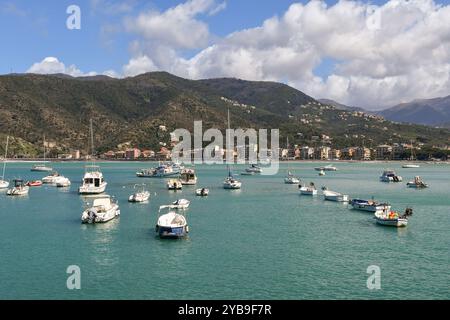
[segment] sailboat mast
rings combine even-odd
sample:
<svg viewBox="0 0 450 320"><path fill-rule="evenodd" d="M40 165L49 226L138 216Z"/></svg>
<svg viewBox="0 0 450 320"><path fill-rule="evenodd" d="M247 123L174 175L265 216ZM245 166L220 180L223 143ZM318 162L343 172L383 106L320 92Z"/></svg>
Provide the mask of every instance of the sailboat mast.
<svg viewBox="0 0 450 320"><path fill-rule="evenodd" d="M45 135L44 133L43 140L44 154L44 158L43 159L45 163L46 160L46 148L45 139Z"/></svg>
<svg viewBox="0 0 450 320"><path fill-rule="evenodd" d="M90 131L91 153L92 165L94 165L94 145L93 128L93 122L91 117L90 122Z"/></svg>
<svg viewBox="0 0 450 320"><path fill-rule="evenodd" d="M227 141L227 159L228 157L228 152L230 152L229 148L231 144L229 135L230 131L230 116L229 107L227 110L227 118L228 128L226 137ZM229 164L227 160L227 167L229 176L231 176L231 172Z"/></svg>
<svg viewBox="0 0 450 320"><path fill-rule="evenodd" d="M2 180L4 180L6 167L7 154L8 150L9 136L7 136L6 146L5 151L4 161L3 165Z"/></svg>

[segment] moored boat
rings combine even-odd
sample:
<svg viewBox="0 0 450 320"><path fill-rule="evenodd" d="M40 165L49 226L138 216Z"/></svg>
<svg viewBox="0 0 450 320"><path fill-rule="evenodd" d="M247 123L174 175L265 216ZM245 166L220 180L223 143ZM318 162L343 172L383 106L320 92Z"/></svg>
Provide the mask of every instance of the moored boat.
<svg viewBox="0 0 450 320"><path fill-rule="evenodd" d="M199 196L208 196L209 194L209 189L205 188L198 188L200 189L196 189L196 195Z"/></svg>
<svg viewBox="0 0 450 320"><path fill-rule="evenodd" d="M63 176L59 176L54 180L54 184L59 188L65 188L70 186L71 185L71 181L67 178Z"/></svg>
<svg viewBox="0 0 450 320"><path fill-rule="evenodd" d="M182 182L178 179L171 179L169 180L168 180L166 185L168 190L182 190Z"/></svg>
<svg viewBox="0 0 450 320"><path fill-rule="evenodd" d="M409 181L407 184L407 187L412 188L428 188L428 184L424 183L420 176L416 176L413 181Z"/></svg>
<svg viewBox="0 0 450 320"><path fill-rule="evenodd" d="M390 210L391 206L390 204L386 203L380 203L376 201L372 200L354 199L353 199L349 202L353 209L354 209L362 211L375 212L380 212L386 210Z"/></svg>
<svg viewBox="0 0 450 320"><path fill-rule="evenodd" d="M420 168L420 165L414 164L406 164L402 165L402 168Z"/></svg>
<svg viewBox="0 0 450 320"><path fill-rule="evenodd" d="M85 167L85 173L83 178L82 183L78 190L79 194L100 194L106 191L107 182L104 179L104 178L99 166L91 165Z"/></svg>
<svg viewBox="0 0 450 320"><path fill-rule="evenodd" d="M182 185L195 185L197 182L197 177L194 169L186 169L188 168L181 170L180 179Z"/></svg>
<svg viewBox="0 0 450 320"><path fill-rule="evenodd" d="M402 181L402 177L396 174L397 173L393 170L385 170L380 177L380 181L385 182L400 182Z"/></svg>
<svg viewBox="0 0 450 320"><path fill-rule="evenodd" d="M262 168L261 168L255 164L251 164L251 166L250 167L245 169L246 172L253 173L262 173Z"/></svg>
<svg viewBox="0 0 450 320"><path fill-rule="evenodd" d="M53 168L49 166L45 165L46 159L46 149L45 136L44 134L43 142L44 150L44 154L43 163L39 164L36 164L32 166L31 171L42 172L49 172L53 171Z"/></svg>
<svg viewBox="0 0 450 320"><path fill-rule="evenodd" d="M180 209L184 210L188 208L190 204L190 201L186 199L179 199L175 201L168 207L175 209Z"/></svg>
<svg viewBox="0 0 450 320"><path fill-rule="evenodd" d="M9 136L7 136L5 151L5 155L3 161L3 166L2 175L0 181L0 189L5 189L9 187L9 181L6 181L5 178L6 167L8 150L9 140Z"/></svg>
<svg viewBox="0 0 450 320"><path fill-rule="evenodd" d="M150 192L146 190L145 189L145 184L142 184L142 189L139 191L129 196L128 202L143 202L148 201L148 200L150 197ZM139 185L135 185L135 189L137 186Z"/></svg>
<svg viewBox="0 0 450 320"><path fill-rule="evenodd" d="M108 195L104 195L95 198L91 206L85 209L82 214L81 219L82 223L85 224L104 223L109 221L119 216L120 214L120 210L117 201Z"/></svg>
<svg viewBox="0 0 450 320"><path fill-rule="evenodd" d="M290 172L292 171L288 171L287 175L284 179L284 183L287 184L298 184L300 183L300 179L295 176Z"/></svg>
<svg viewBox="0 0 450 320"><path fill-rule="evenodd" d="M338 192L327 190L323 190L324 199L329 201L342 202L348 202L349 198L349 196Z"/></svg>
<svg viewBox="0 0 450 320"><path fill-rule="evenodd" d="M167 213L159 216L156 225L155 230L158 234L160 238L181 238L186 236L189 231L189 226L188 228L186 217L178 212L170 211ZM159 212L166 208L172 208L169 206L162 206L159 208Z"/></svg>
<svg viewBox="0 0 450 320"><path fill-rule="evenodd" d="M402 215L397 212L389 210L379 211L374 214L377 223L381 225L388 226L399 227L403 227L407 226L408 222L408 217L412 215L413 211L411 208L407 208L404 214Z"/></svg>
<svg viewBox="0 0 450 320"><path fill-rule="evenodd" d="M31 181L28 181L26 184L26 186L31 187L36 187L44 185L42 184L44 183L40 180L35 180Z"/></svg>
<svg viewBox="0 0 450 320"><path fill-rule="evenodd" d="M317 171L337 171L338 169L334 166L330 164L329 165L317 167L313 168Z"/></svg>
<svg viewBox="0 0 450 320"><path fill-rule="evenodd" d="M16 180L13 180L14 186L15 187L8 189L6 194L9 196L20 196L28 194L29 190L29 187L25 185L23 180L19 179L14 179Z"/></svg>
<svg viewBox="0 0 450 320"><path fill-rule="evenodd" d="M309 186L301 186L299 185L300 194L303 195L307 195L312 196L317 194L317 190L314 184L314 183L311 182Z"/></svg>
<svg viewBox="0 0 450 320"><path fill-rule="evenodd" d="M55 184L57 179L61 176L58 172L54 171L52 173L47 176L43 178L42 179L42 183L45 184Z"/></svg>

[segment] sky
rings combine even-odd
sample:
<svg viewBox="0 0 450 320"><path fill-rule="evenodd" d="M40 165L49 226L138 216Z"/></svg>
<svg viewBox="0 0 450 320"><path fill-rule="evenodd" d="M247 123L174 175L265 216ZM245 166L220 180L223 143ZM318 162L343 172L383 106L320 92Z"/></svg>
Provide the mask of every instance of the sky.
<svg viewBox="0 0 450 320"><path fill-rule="evenodd" d="M316 98L329 98L345 104L375 110L418 99L450 95L450 0L329 1L247 0L188 0L184 1L164 0L45 0L37 1L15 0L0 0L1 59L0 74L17 73L64 73L74 76L82 76L103 74L119 78L127 77L151 71L165 71L190 79L233 77L250 80L279 81L294 87ZM79 8L80 16L74 15L73 6Z"/></svg>

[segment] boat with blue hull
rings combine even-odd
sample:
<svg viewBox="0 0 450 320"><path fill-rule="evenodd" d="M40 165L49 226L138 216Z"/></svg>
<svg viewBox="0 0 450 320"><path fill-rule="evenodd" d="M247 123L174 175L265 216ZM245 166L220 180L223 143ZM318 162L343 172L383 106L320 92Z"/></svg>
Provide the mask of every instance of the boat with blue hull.
<svg viewBox="0 0 450 320"><path fill-rule="evenodd" d="M183 215L174 211L169 211L169 212L160 216L159 217L156 225L155 230L160 238L182 238L186 236L189 231L189 226L188 228L186 217ZM160 206L159 212L164 209L169 208L169 209L173 207L169 205L167 206Z"/></svg>

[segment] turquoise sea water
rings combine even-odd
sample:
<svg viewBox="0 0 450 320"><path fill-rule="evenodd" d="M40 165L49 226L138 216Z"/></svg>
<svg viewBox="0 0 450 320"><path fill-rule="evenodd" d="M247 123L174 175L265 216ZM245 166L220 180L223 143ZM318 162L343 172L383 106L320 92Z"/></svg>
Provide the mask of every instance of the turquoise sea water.
<svg viewBox="0 0 450 320"><path fill-rule="evenodd" d="M79 222L84 200L76 191L83 174L83 163L59 163L52 166L73 181L69 191L47 186L32 188L28 196L17 198L6 197L4 192L0 192L0 299L7 299L321 299L450 299L450 165L423 165L418 169L401 169L399 164L355 163L337 163L339 170L320 178L313 169L318 163L294 163L289 166L305 182L314 181L318 187L325 185L330 189L348 194L352 197L371 198L390 202L394 208L402 211L409 205L415 210L407 228L401 229L377 226L370 214L349 209L347 205L324 201L321 195L314 197L300 196L296 186L284 184L285 162L277 176L241 176L243 190L224 190L221 183L227 172L224 166L196 165L200 186L210 187L210 197L200 198L194 195L195 187L185 187L180 193L166 191L164 179L139 179L135 175L136 170L151 165L147 163L101 163L108 184L107 193L118 198L121 210L120 218L103 225L83 225ZM187 216L190 227L189 238L181 240L160 240L154 233L158 207L178 198L186 198L192 201ZM148 204L129 204L126 199L133 191L133 184L146 182L153 195ZM7 178L20 177L28 180L41 178L46 174L30 172L31 163L8 164ZM367 290L367 268L370 264L381 267L381 290ZM67 290L68 265L78 265L81 269L81 290ZM405 180L399 184L380 183L378 177L386 167L395 169ZM405 183L418 174L432 187L424 190L407 189ZM244 169L245 165L236 165L235 173Z"/></svg>

